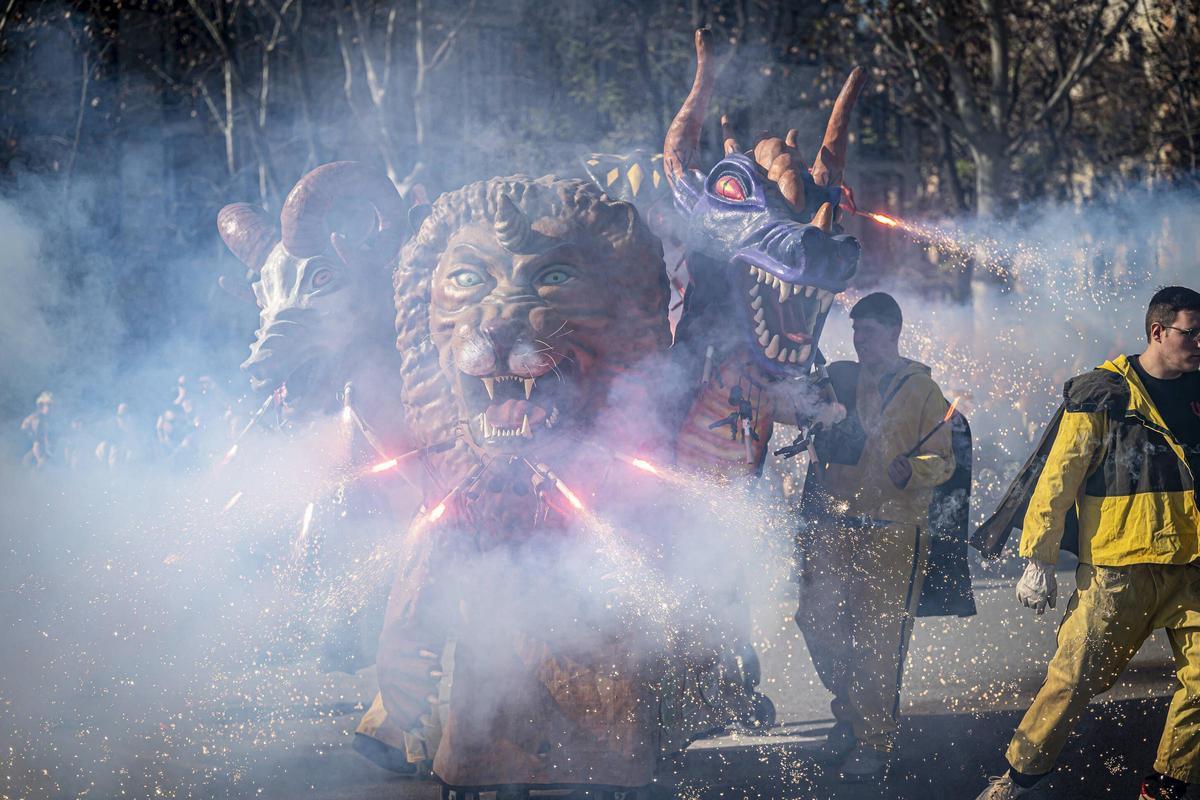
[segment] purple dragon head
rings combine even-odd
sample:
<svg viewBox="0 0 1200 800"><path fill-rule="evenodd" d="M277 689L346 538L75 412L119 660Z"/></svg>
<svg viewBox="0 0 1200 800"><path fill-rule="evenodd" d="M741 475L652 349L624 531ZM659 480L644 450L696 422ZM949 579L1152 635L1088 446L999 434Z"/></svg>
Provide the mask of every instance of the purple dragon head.
<svg viewBox="0 0 1200 800"><path fill-rule="evenodd" d="M814 359L821 330L835 294L844 290L856 271L860 249L856 238L840 233L836 223L841 197L850 114L866 76L858 67L849 76L834 105L823 142L810 171L796 152L796 131L790 131L785 139L763 138L744 154L726 128L724 145L725 157L706 174L697 169L700 133L713 85L712 65L707 53L709 31L696 32L697 67L693 88L672 123L664 143L664 171L682 216L689 261L715 263L726 280L725 290L740 324L759 365L777 377L807 373Z"/></svg>

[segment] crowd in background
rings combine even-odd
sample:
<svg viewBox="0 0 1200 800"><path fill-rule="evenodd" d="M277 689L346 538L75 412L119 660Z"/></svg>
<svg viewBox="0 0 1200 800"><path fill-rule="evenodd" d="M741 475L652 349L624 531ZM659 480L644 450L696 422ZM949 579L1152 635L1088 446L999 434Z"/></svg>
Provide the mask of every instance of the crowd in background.
<svg viewBox="0 0 1200 800"><path fill-rule="evenodd" d="M70 403L64 403L50 390L42 391L35 400L35 408L19 423L22 440L22 466L36 470L64 469L72 471L118 469L135 464L150 464L184 472L212 463L231 446L249 418L243 404L254 402L250 398L236 397L210 375L189 376L181 373L173 386L165 387L158 410L138 413L126 399L117 402L110 412L97 415L71 414Z"/></svg>

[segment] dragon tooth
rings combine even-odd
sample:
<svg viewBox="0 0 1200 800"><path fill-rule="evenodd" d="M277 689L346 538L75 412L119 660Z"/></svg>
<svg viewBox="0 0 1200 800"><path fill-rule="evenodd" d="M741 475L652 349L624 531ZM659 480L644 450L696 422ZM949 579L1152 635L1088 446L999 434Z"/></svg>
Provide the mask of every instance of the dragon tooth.
<svg viewBox="0 0 1200 800"><path fill-rule="evenodd" d="M800 349L798 357L798 363L807 362L811 349L810 345L805 345Z"/></svg>
<svg viewBox="0 0 1200 800"><path fill-rule="evenodd" d="M780 343L780 338L778 334L774 334L767 345L764 352L767 358L774 359L779 351Z"/></svg>
<svg viewBox="0 0 1200 800"><path fill-rule="evenodd" d="M793 350L789 352L788 362L792 364L798 363L799 359L799 355L797 351Z"/></svg>
<svg viewBox="0 0 1200 800"><path fill-rule="evenodd" d="M759 287L756 282L749 290L748 295L752 297L756 297L759 292Z"/></svg>
<svg viewBox="0 0 1200 800"><path fill-rule="evenodd" d="M754 318L756 322L761 323L764 321L764 311L761 307L755 313Z"/></svg>
<svg viewBox="0 0 1200 800"><path fill-rule="evenodd" d="M781 304L787 301L791 292L791 285L783 281L779 281L777 287L779 291L779 302Z"/></svg>
<svg viewBox="0 0 1200 800"><path fill-rule="evenodd" d="M780 363L787 363L788 354L793 352L786 348L782 348L775 359Z"/></svg>
<svg viewBox="0 0 1200 800"><path fill-rule="evenodd" d="M752 309L759 309L763 306L763 301L761 297L756 297L751 304Z"/></svg>
<svg viewBox="0 0 1200 800"><path fill-rule="evenodd" d="M530 399L536 380L535 378L524 378L524 384L525 396L527 400Z"/></svg>
<svg viewBox="0 0 1200 800"><path fill-rule="evenodd" d="M820 312L823 313L827 312L831 306L834 299L834 294L831 292L823 292L820 298Z"/></svg>
<svg viewBox="0 0 1200 800"><path fill-rule="evenodd" d="M520 435L525 438L532 438L528 415L527 414L523 416L522 424L520 431Z"/></svg>
<svg viewBox="0 0 1200 800"><path fill-rule="evenodd" d="M759 335L758 340L761 346L766 347L769 340L770 336L769 332L765 328L765 326L760 326L758 332Z"/></svg>
<svg viewBox="0 0 1200 800"><path fill-rule="evenodd" d="M806 298L811 298L817 290L814 286L808 285L805 289L804 293Z"/></svg>
<svg viewBox="0 0 1200 800"><path fill-rule="evenodd" d="M481 378L490 399L494 400L494 385L495 379L491 377Z"/></svg>

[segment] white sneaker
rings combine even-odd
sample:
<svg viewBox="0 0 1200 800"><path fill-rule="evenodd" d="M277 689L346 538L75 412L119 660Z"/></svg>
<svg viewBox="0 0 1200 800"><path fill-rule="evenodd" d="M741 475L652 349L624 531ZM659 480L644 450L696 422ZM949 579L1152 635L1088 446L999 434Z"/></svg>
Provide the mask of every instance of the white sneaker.
<svg viewBox="0 0 1200 800"><path fill-rule="evenodd" d="M1033 790L1029 788L1021 787L1013 781L1011 775L1006 771L1003 775L989 778L989 785L975 800L1010 800L1030 794Z"/></svg>

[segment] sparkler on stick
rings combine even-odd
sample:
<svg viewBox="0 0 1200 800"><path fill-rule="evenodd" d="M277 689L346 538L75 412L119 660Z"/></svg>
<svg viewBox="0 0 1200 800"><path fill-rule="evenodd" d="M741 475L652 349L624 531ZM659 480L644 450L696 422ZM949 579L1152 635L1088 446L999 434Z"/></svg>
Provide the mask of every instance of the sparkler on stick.
<svg viewBox="0 0 1200 800"><path fill-rule="evenodd" d="M906 454L907 459L915 456L923 445L947 423L952 418L960 399L956 397L952 402L942 420L920 439L916 445Z"/></svg>
<svg viewBox="0 0 1200 800"><path fill-rule="evenodd" d="M585 506L576 494L549 468L541 464L535 465L527 459L522 459L533 472L551 483L557 490L576 510L581 512L586 510Z"/></svg>
<svg viewBox="0 0 1200 800"><path fill-rule="evenodd" d="M240 442L258 422L275 401L278 390L270 394L259 408L252 416L235 439L234 443L227 452L219 465L223 466L231 461L236 455L239 449Z"/></svg>
<svg viewBox="0 0 1200 800"><path fill-rule="evenodd" d="M426 519L430 522L436 522L444 515L450 502L462 491L470 491L480 480L488 464L480 463L475 465L459 483L451 489L433 509L428 514Z"/></svg>
<svg viewBox="0 0 1200 800"><path fill-rule="evenodd" d="M234 507L243 496L244 492L238 490L223 507L223 513L228 511Z"/></svg>
<svg viewBox="0 0 1200 800"><path fill-rule="evenodd" d="M453 447L459 437L457 435L449 439L424 447L412 450L395 457L388 458L371 466L368 470L370 474L378 474L388 471L413 458L445 451Z"/></svg>

